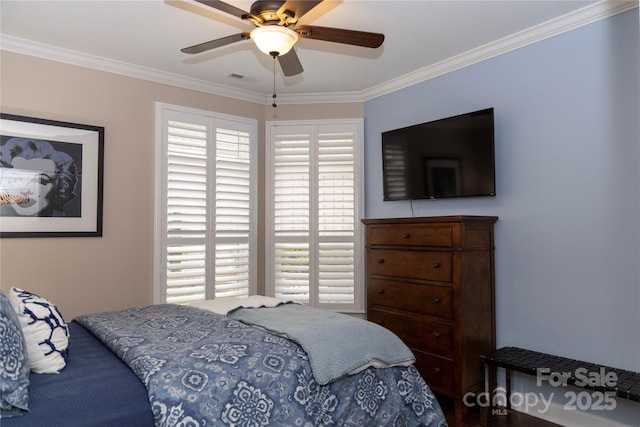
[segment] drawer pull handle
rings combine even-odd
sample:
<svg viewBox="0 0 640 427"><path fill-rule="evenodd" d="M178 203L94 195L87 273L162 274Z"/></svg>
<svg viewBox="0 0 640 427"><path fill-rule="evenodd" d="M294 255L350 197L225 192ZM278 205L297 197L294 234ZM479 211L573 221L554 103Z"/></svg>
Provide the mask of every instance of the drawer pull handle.
<svg viewBox="0 0 640 427"><path fill-rule="evenodd" d="M441 369L439 368L434 368L434 373L437 375L439 375L441 371Z"/></svg>
<svg viewBox="0 0 640 427"><path fill-rule="evenodd" d="M383 326L385 324L384 320L378 320L377 323L378 325Z"/></svg>
<svg viewBox="0 0 640 427"><path fill-rule="evenodd" d="M384 263L384 259L381 258L377 260L378 265L379 264L383 264Z"/></svg>
<svg viewBox="0 0 640 427"><path fill-rule="evenodd" d="M434 332L433 334L434 338L438 339L441 335L440 333Z"/></svg>
<svg viewBox="0 0 640 427"><path fill-rule="evenodd" d="M433 264L433 268L440 268L441 264L437 262Z"/></svg>
<svg viewBox="0 0 640 427"><path fill-rule="evenodd" d="M376 292L380 295L384 295L385 293L384 289L380 289Z"/></svg>
<svg viewBox="0 0 640 427"><path fill-rule="evenodd" d="M401 236L405 239L409 239L410 238L410 234L409 233L405 233Z"/></svg>
<svg viewBox="0 0 640 427"><path fill-rule="evenodd" d="M438 298L433 298L432 302L434 303L432 304L438 304L442 301Z"/></svg>

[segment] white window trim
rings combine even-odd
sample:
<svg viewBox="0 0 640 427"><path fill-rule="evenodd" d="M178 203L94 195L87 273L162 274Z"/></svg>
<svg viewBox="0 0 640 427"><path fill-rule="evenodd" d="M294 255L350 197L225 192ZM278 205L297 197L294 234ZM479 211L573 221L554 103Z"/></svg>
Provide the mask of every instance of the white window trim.
<svg viewBox="0 0 640 427"><path fill-rule="evenodd" d="M326 305L321 306L327 309L352 313L365 313L365 271L364 226L361 221L364 211L364 169L363 165L364 153L364 119L354 119L297 120L289 121L267 121L265 125L265 247L265 295L270 296L275 295L274 269L275 265L274 261L275 253L273 209L274 199L273 189L274 173L272 166L274 162L274 139L273 126L311 126L316 127L322 125L340 125L345 124L354 126L355 131L354 140L354 168L356 172L355 192L354 255L354 306ZM311 197L310 204L310 209L317 211L317 197ZM314 236L309 236L310 244L318 244ZM310 160L311 165L315 166L317 160L313 155ZM312 196L316 189L310 189ZM313 296L310 302L314 303Z"/></svg>
<svg viewBox="0 0 640 427"><path fill-rule="evenodd" d="M167 299L166 274L165 262L167 255L166 233L167 225L166 205L165 200L167 192L166 184L167 168L165 140L166 142L164 115L166 111L172 111L178 114L202 116L209 119L212 124L211 128L215 130L215 122L224 120L240 122L250 126L251 142L251 188L257 188L258 148L257 120L249 118L224 114L210 111L175 105L159 102L155 102L155 127L154 178L154 218L153 291L153 304L165 303ZM257 216L258 196L251 200L254 205L250 214L251 231L250 236L250 252L249 291L250 295L257 293L257 275L258 255L257 251L258 239L258 225ZM212 292L213 286L206 286L207 299L213 298ZM207 269L207 279L209 283L212 279L211 274L212 269ZM215 159L210 158L209 163L215 163Z"/></svg>

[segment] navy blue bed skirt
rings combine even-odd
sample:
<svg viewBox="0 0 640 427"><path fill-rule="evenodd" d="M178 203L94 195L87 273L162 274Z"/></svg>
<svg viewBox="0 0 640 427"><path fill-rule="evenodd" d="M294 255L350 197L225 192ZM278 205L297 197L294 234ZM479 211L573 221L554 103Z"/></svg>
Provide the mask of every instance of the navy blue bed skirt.
<svg viewBox="0 0 640 427"><path fill-rule="evenodd" d="M69 354L66 366L60 374L31 374L29 392L29 414L1 420L2 427L28 426L33 427L114 427L147 427L155 426L146 388L130 369L110 350L82 326L74 322L70 322Z"/></svg>

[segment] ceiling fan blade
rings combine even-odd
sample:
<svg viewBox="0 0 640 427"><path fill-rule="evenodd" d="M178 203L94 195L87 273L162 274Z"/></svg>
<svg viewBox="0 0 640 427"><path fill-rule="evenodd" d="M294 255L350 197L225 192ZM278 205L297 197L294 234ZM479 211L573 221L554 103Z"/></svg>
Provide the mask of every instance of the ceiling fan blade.
<svg viewBox="0 0 640 427"><path fill-rule="evenodd" d="M290 23L295 23L304 15L324 0L287 0L278 10L277 14L280 18L284 14L291 18L291 20L286 20Z"/></svg>
<svg viewBox="0 0 640 427"><path fill-rule="evenodd" d="M195 54L203 52L234 43L239 41L246 40L250 38L250 33L246 32L237 34L213 40L195 45L181 49L181 52L189 54Z"/></svg>
<svg viewBox="0 0 640 427"><path fill-rule="evenodd" d="M284 55L277 57L282 70L285 76L293 76L299 74L303 72L303 68L298 56L294 49L292 49Z"/></svg>
<svg viewBox="0 0 640 427"><path fill-rule="evenodd" d="M245 19L249 14L243 10L236 7L228 4L224 2L216 0L194 0L200 3L213 8L219 10L237 17L241 19Z"/></svg>
<svg viewBox="0 0 640 427"><path fill-rule="evenodd" d="M333 28L313 26L303 26L305 25L294 28L300 38L305 38L332 42L359 46L371 48L376 48L382 45L384 38L384 34Z"/></svg>

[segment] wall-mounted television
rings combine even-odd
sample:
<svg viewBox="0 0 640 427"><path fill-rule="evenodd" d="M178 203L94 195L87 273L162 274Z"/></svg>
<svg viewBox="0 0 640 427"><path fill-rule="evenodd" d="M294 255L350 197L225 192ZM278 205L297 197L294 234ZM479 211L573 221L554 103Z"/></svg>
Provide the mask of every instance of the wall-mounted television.
<svg viewBox="0 0 640 427"><path fill-rule="evenodd" d="M465 197L495 196L494 112L492 107L481 110L393 130L382 132L383 181L385 201Z"/></svg>

